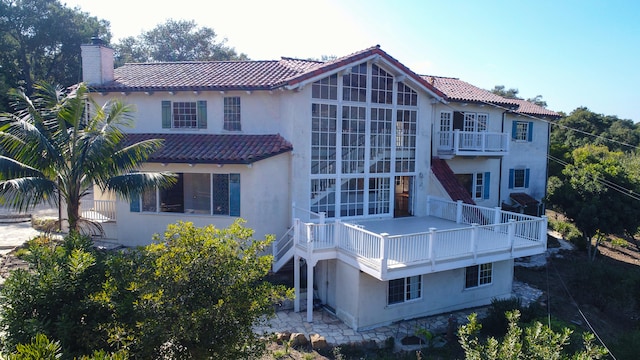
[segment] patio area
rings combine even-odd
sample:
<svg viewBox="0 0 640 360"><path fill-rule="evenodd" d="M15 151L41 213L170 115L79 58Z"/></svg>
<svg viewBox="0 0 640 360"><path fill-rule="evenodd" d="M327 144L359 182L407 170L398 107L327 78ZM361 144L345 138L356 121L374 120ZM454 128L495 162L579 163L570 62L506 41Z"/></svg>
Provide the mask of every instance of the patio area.
<svg viewBox="0 0 640 360"><path fill-rule="evenodd" d="M328 344L332 346L373 341L382 346L388 338L393 337L397 342L404 337L414 335L416 330L422 328L438 334L446 333L450 319L454 321L458 326L467 323L467 316L475 311L480 319L487 314L488 307L479 307L438 315L396 322L392 324L363 331L356 331L349 327L335 316L328 311L323 309L313 311L313 322L306 322L306 312L295 312L291 310L278 311L275 318L271 319L268 326L257 327L254 331L258 334L265 335L272 333L302 333L308 338L313 334L318 334L324 337ZM523 306L527 306L541 297L542 291L521 282L514 281L512 295L521 299Z"/></svg>

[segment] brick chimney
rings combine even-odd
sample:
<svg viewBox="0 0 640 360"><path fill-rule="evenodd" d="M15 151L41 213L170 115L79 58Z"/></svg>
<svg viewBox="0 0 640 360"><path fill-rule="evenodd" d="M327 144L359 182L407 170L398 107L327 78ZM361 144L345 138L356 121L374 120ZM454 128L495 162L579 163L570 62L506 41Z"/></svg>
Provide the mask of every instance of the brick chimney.
<svg viewBox="0 0 640 360"><path fill-rule="evenodd" d="M83 81L90 85L97 85L104 84L113 80L114 78L114 50L104 45L104 43L99 37L92 37L92 44L85 44L81 45L82 66Z"/></svg>

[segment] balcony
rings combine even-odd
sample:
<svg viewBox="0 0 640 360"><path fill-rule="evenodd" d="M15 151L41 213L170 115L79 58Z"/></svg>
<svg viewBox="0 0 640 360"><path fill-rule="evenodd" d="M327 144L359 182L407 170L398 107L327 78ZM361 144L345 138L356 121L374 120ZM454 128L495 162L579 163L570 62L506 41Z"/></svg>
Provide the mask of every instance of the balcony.
<svg viewBox="0 0 640 360"><path fill-rule="evenodd" d="M509 153L509 134L505 133L489 132L472 132L455 130L453 131L444 131L437 134L439 141L437 152L439 156L447 155L464 156L503 156Z"/></svg>
<svg viewBox="0 0 640 360"><path fill-rule="evenodd" d="M336 221L332 223L304 223L297 219L290 233L274 245L275 264L280 264L290 259L294 254L306 259L308 263L313 264L320 260L339 259L382 281L439 271L444 271L476 264L492 262L539 254L546 250L547 219L503 211L499 208L487 208L439 199L430 198L428 202L428 216L392 219L362 221L355 223Z"/></svg>

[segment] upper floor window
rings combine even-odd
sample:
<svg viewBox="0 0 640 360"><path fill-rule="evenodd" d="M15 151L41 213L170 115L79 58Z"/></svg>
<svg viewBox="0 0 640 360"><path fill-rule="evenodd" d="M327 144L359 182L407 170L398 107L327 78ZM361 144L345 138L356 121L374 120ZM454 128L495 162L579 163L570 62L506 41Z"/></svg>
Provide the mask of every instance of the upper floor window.
<svg viewBox="0 0 640 360"><path fill-rule="evenodd" d="M487 263L485 264L470 266L465 269L465 289L477 287L483 285L492 284L492 263Z"/></svg>
<svg viewBox="0 0 640 360"><path fill-rule="evenodd" d="M529 186L530 169L521 168L519 169L509 169L509 189L516 188L528 188Z"/></svg>
<svg viewBox="0 0 640 360"><path fill-rule="evenodd" d="M352 67L349 73L343 76L343 101L365 102L367 101L366 97L367 89L367 64L363 63Z"/></svg>
<svg viewBox="0 0 640 360"><path fill-rule="evenodd" d="M203 100L192 102L184 101L180 102L162 101L162 128L191 129L205 129L207 126L207 102Z"/></svg>
<svg viewBox="0 0 640 360"><path fill-rule="evenodd" d="M373 103L384 104L393 104L393 76L380 68L379 68L375 63L372 67L372 83L371 100Z"/></svg>
<svg viewBox="0 0 640 360"><path fill-rule="evenodd" d="M388 305L409 301L421 298L421 275L414 276L398 279L388 281Z"/></svg>
<svg viewBox="0 0 640 360"><path fill-rule="evenodd" d="M515 121L512 124L512 138L517 141L527 141L531 142L532 138L533 122Z"/></svg>
<svg viewBox="0 0 640 360"><path fill-rule="evenodd" d="M240 97L224 97L224 130L235 131L241 131L241 106Z"/></svg>
<svg viewBox="0 0 640 360"><path fill-rule="evenodd" d="M320 80L313 83L312 88L312 98L317 99L322 99L337 100L337 75L333 75Z"/></svg>
<svg viewBox="0 0 640 360"><path fill-rule="evenodd" d="M398 82L397 87L397 104L400 105L417 106L417 92L401 82Z"/></svg>

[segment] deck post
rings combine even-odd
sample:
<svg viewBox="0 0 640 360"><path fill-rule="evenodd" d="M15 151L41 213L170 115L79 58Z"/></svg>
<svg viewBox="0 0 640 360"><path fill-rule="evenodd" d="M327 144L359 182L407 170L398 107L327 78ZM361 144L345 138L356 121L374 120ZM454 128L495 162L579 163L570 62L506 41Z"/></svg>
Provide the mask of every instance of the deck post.
<svg viewBox="0 0 640 360"><path fill-rule="evenodd" d="M381 263L381 278L384 279L386 278L388 262L388 240L389 234L387 233L381 233L380 251Z"/></svg>
<svg viewBox="0 0 640 360"><path fill-rule="evenodd" d="M500 226L502 218L501 215L502 209L499 207L495 207L494 210L494 218L493 222L495 226L493 228L495 233L500 231Z"/></svg>
<svg viewBox="0 0 640 360"><path fill-rule="evenodd" d="M300 256L296 254L294 254L294 292L295 296L294 301L294 312L300 312L300 274Z"/></svg>
<svg viewBox="0 0 640 360"><path fill-rule="evenodd" d="M340 248L340 242L339 244L341 225L342 225L340 219L336 219L334 223L334 229L333 233L334 237L333 240L333 244L336 249Z"/></svg>
<svg viewBox="0 0 640 360"><path fill-rule="evenodd" d="M471 246L471 250L473 254L474 262L477 260L477 253L478 243L477 245L478 239L478 228L479 224L477 223L473 223L472 226Z"/></svg>
<svg viewBox="0 0 640 360"><path fill-rule="evenodd" d="M429 233L428 237L429 241L428 248L428 255L431 263L432 271L434 270L435 262L434 245L436 228L432 227L430 228L429 229Z"/></svg>
<svg viewBox="0 0 640 360"><path fill-rule="evenodd" d="M294 202L292 202L291 206L291 214L292 226L295 222L295 213L296 203Z"/></svg>
<svg viewBox="0 0 640 360"><path fill-rule="evenodd" d="M313 321L313 307L314 293L313 288L314 270L315 262L308 258L307 261L307 322L312 323Z"/></svg>
<svg viewBox="0 0 640 360"><path fill-rule="evenodd" d="M543 221L540 227L540 239L541 241L545 246L546 249L547 241L547 235L548 217L545 215L541 216L541 217Z"/></svg>
<svg viewBox="0 0 640 360"><path fill-rule="evenodd" d="M463 204L464 203L460 200L459 200L455 203L457 204L456 211L456 223L458 224L462 223Z"/></svg>
<svg viewBox="0 0 640 360"><path fill-rule="evenodd" d="M513 258L515 240L515 220L513 219L509 219L508 232L508 237L509 245L511 249L511 254Z"/></svg>

